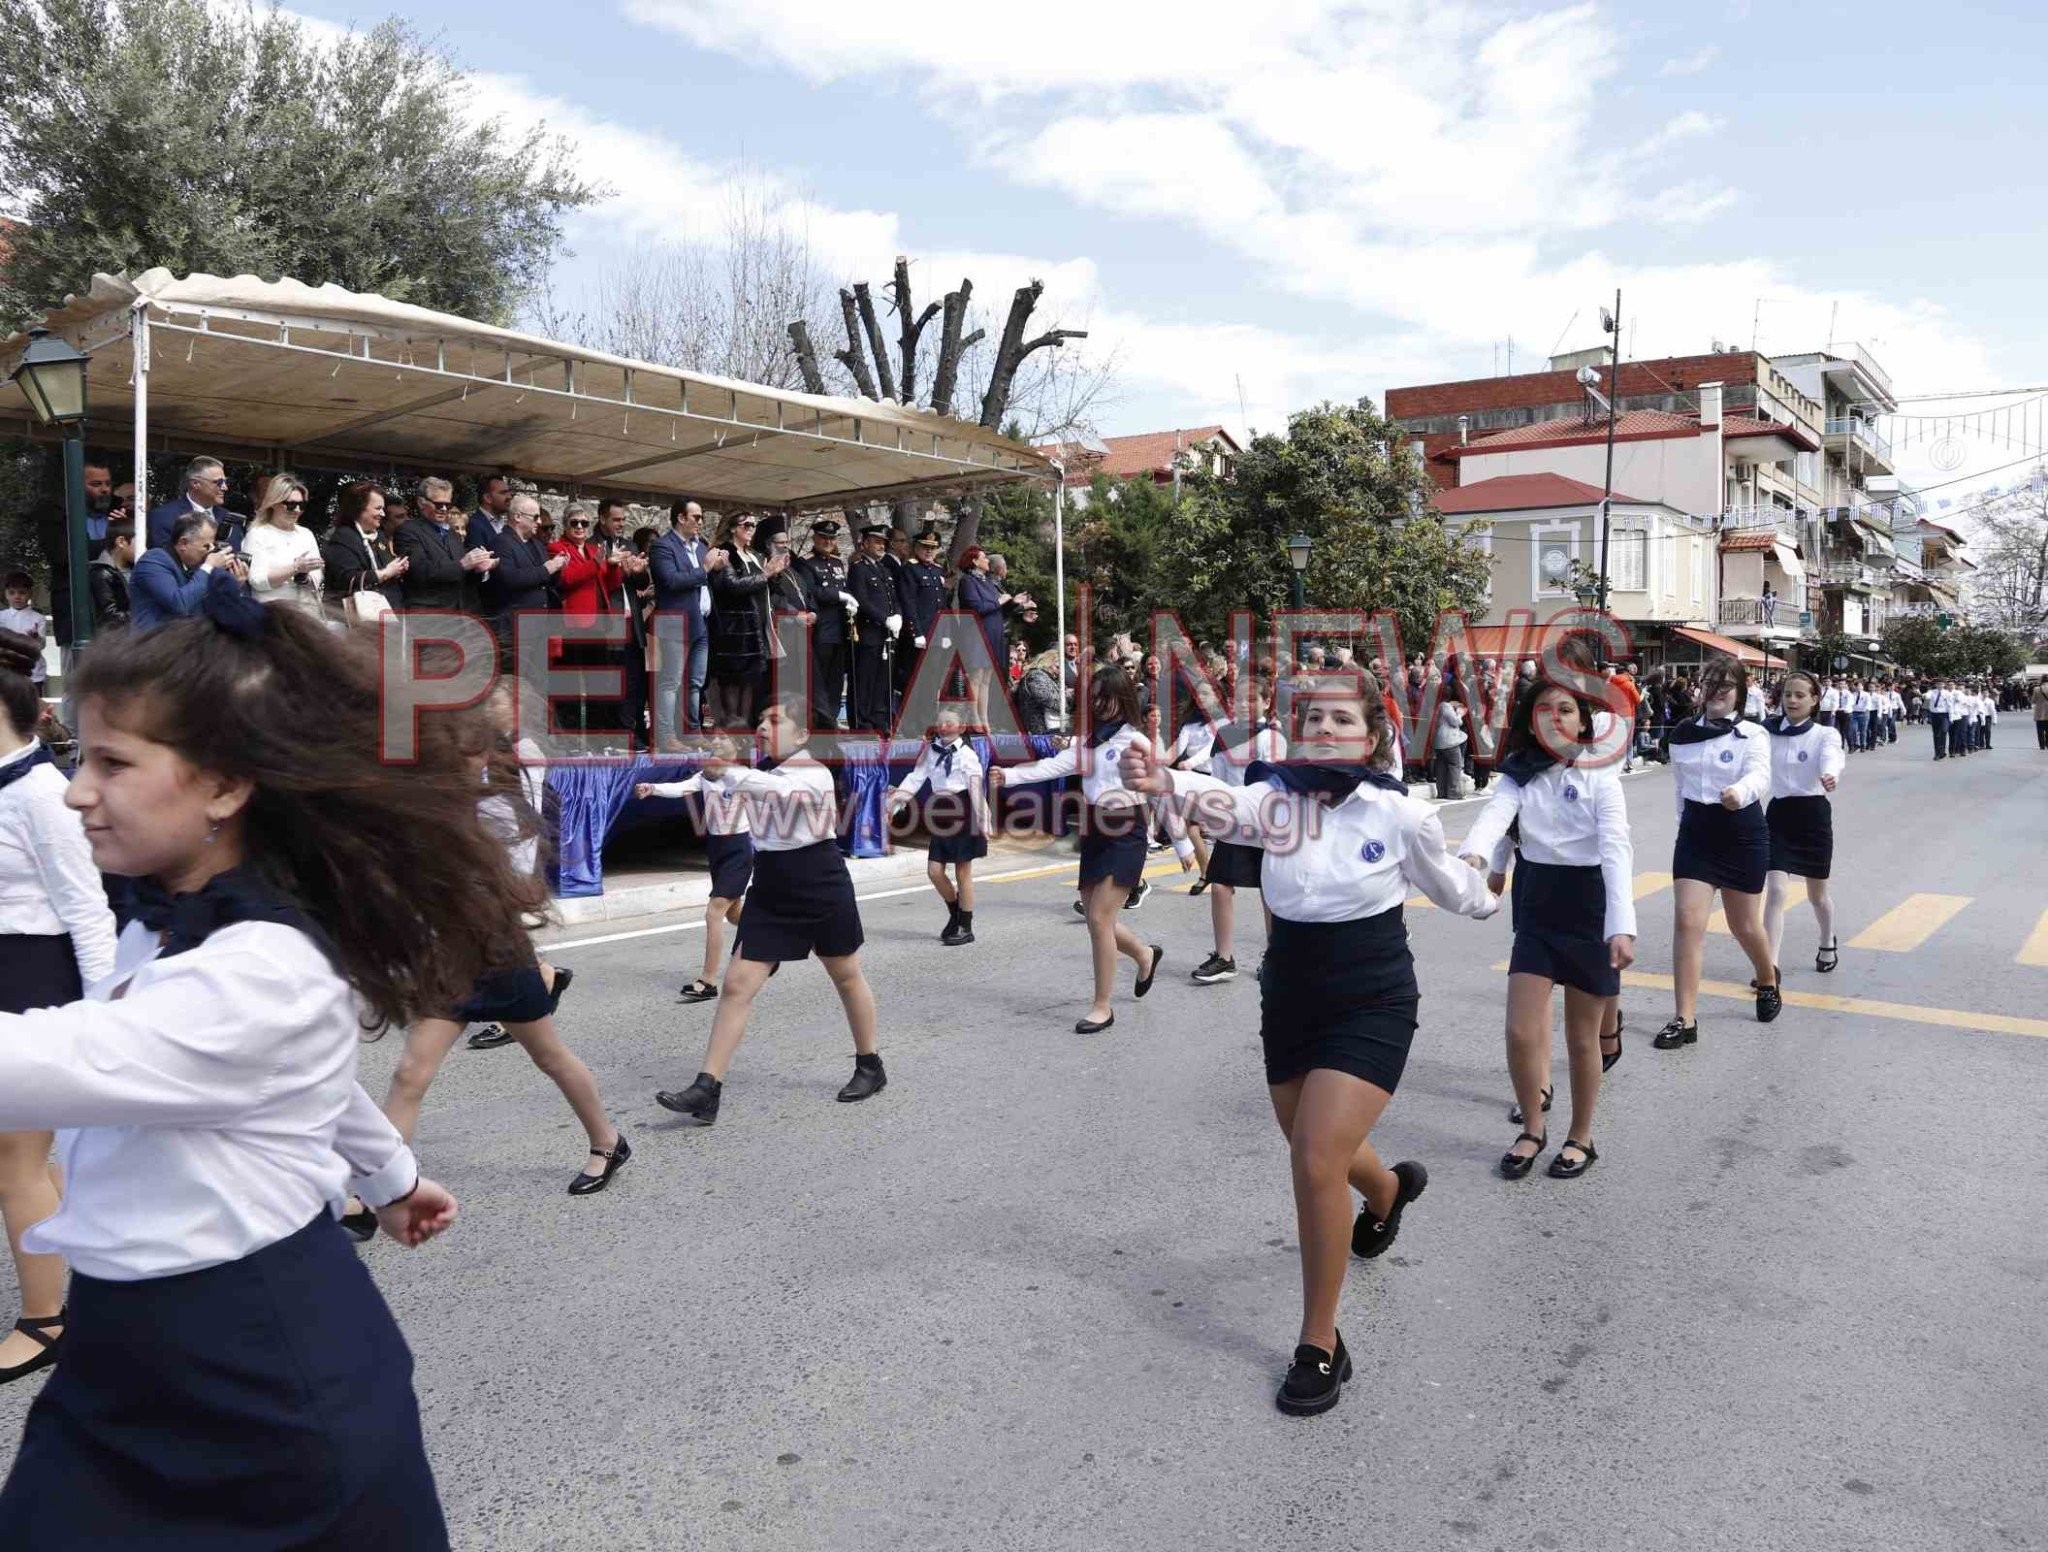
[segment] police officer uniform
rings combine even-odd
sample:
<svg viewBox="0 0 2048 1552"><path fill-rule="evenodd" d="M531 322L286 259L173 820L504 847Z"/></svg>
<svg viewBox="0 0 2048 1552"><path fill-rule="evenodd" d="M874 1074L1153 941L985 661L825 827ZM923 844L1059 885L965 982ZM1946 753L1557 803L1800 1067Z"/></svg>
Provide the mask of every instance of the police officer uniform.
<svg viewBox="0 0 2048 1552"><path fill-rule="evenodd" d="M886 732L891 720L890 648L895 631L901 627L900 603L893 574L883 557L862 556L854 561L847 572L847 589L857 603L854 619L855 639L852 656L854 712L852 722L855 728ZM862 530L862 537L888 534L887 524L874 524Z"/></svg>
<svg viewBox="0 0 2048 1552"><path fill-rule="evenodd" d="M851 595L847 590L848 568L842 557L817 554L814 546L813 554L797 562L816 617L812 632L813 673L811 694L814 724L836 729L846 690ZM828 518L813 525L812 538L838 539L843 531L840 522Z"/></svg>
<svg viewBox="0 0 2048 1552"><path fill-rule="evenodd" d="M946 607L948 590L942 566L916 558L915 554L904 570L904 595L905 633L908 638L913 660L927 648L939 615ZM928 531L918 537L918 544L937 541L936 532Z"/></svg>

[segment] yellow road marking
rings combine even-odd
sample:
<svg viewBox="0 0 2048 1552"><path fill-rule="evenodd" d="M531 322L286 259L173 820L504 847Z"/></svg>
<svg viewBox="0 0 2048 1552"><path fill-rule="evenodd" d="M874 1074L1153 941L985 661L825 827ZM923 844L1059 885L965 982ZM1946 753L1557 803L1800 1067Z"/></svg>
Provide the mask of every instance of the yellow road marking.
<svg viewBox="0 0 2048 1552"><path fill-rule="evenodd" d="M1788 1005L1976 1031L2012 1034L2048 1039L2048 1020L1932 1007L1784 989L1781 998ZM1747 986L1703 979L1699 994L1753 1003L1755 992ZM1623 985L1668 991L1674 987L1671 975L1630 970L1622 972ZM1500 961L1492 967L1495 972L1507 973L1510 961Z"/></svg>
<svg viewBox="0 0 2048 1552"><path fill-rule="evenodd" d="M1966 906L1973 897L1917 892L1878 919L1847 944L1850 949L1908 953L1919 947Z"/></svg>
<svg viewBox="0 0 2048 1552"><path fill-rule="evenodd" d="M2015 958L2015 962L2024 965L2048 967L2048 911L2044 911L2029 937Z"/></svg>
<svg viewBox="0 0 2048 1552"><path fill-rule="evenodd" d="M1673 881L1672 875L1667 872L1638 872L1633 879L1634 899L1641 900L1670 886Z"/></svg>
<svg viewBox="0 0 2048 1552"><path fill-rule="evenodd" d="M1706 926L1708 932L1730 935L1730 930L1724 910L1717 907L1709 916Z"/></svg>

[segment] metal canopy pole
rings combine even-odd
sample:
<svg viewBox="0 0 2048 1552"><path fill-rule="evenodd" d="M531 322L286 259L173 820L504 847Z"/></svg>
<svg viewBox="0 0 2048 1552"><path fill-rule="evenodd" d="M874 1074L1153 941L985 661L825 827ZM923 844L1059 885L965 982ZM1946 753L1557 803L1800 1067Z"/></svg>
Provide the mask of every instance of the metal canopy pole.
<svg viewBox="0 0 2048 1552"><path fill-rule="evenodd" d="M133 456L134 507L131 515L137 526L136 554L140 554L148 542L144 529L149 509L147 455L148 421L148 383L151 336L146 300L138 298L133 308L131 330L134 403Z"/></svg>

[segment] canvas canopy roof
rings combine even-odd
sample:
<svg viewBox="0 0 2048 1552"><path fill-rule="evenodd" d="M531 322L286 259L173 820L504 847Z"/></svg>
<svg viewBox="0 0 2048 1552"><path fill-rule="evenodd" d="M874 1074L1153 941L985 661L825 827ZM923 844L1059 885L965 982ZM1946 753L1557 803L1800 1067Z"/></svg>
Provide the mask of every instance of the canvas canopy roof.
<svg viewBox="0 0 2048 1552"><path fill-rule="evenodd" d="M328 285L194 274L181 279L158 267L135 278L96 276L91 289L48 314L43 325L89 354L91 441L256 457L282 463L390 465L450 474L504 472L587 491L694 496L709 506L800 510L856 504L923 490L954 490L1040 475L1048 467L1033 449L975 425L897 404L788 392L630 360ZM23 394L8 379L27 341L19 334L0 341L0 423L31 419Z"/></svg>

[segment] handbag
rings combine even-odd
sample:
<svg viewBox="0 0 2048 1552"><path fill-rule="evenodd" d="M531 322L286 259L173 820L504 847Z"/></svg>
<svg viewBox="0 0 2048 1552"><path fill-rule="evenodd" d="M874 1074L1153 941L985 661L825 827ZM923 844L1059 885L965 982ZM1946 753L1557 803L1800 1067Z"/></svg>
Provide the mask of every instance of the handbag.
<svg viewBox="0 0 2048 1552"><path fill-rule="evenodd" d="M383 593L370 586L364 586L348 595L343 606L344 617L350 625L374 627L385 614L392 612L392 606Z"/></svg>

